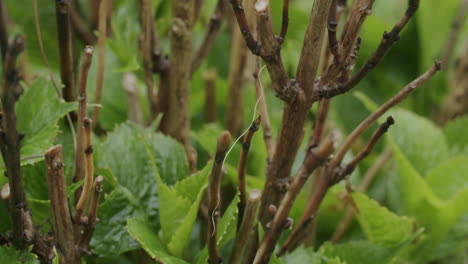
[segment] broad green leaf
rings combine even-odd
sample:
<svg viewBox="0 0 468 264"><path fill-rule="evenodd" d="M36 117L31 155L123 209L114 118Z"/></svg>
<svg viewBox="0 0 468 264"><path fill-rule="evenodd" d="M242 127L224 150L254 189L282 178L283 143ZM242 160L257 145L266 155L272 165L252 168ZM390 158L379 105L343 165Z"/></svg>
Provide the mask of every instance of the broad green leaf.
<svg viewBox="0 0 468 264"><path fill-rule="evenodd" d="M96 171L102 174L109 183L115 190L107 198L118 200L120 207L115 208L111 206L112 200L106 201L107 209L99 217L102 223L108 221L107 225L97 225L94 243L94 252L101 256L110 257L114 254L118 254L135 248L136 244L124 229L128 217L140 217L147 218L154 228L159 227L159 196L167 195L166 189L168 189L167 182L171 183L188 176L187 163L183 149L176 141L168 137L151 132L129 123L125 123L117 126L115 130L109 134L106 140L101 146L102 152L99 165L101 169ZM185 215L194 201L183 201L184 207L180 212ZM148 156L147 149L157 164L158 170L152 170L152 162ZM154 175L156 171L158 178L161 173L163 184L158 184ZM123 219L117 221L111 220L118 216ZM159 186L165 190L157 190ZM159 170L160 163L163 169ZM167 209L173 208L170 204ZM112 250L113 246L118 250Z"/></svg>
<svg viewBox="0 0 468 264"><path fill-rule="evenodd" d="M219 247L225 246L229 241L235 237L237 228L238 212L239 214L238 207L238 203L240 202L240 198L237 193L224 213L218 224L217 243Z"/></svg>
<svg viewBox="0 0 468 264"><path fill-rule="evenodd" d="M431 121L406 110L400 109L397 109L390 111L389 115L392 115L395 120L395 124L389 131L389 133L396 144L415 169L423 175L427 175L428 171L442 161L448 158L448 148L442 130L434 125Z"/></svg>
<svg viewBox="0 0 468 264"><path fill-rule="evenodd" d="M445 200L449 200L453 198L459 191L464 189L468 189L468 156L458 156L446 161L442 163L438 166L431 170L426 178L429 185L433 191L440 199Z"/></svg>
<svg viewBox="0 0 468 264"><path fill-rule="evenodd" d="M35 264L37 259L37 256L27 251L25 252L21 252L17 250L12 246L8 247L0 246L0 256L2 263L15 264Z"/></svg>
<svg viewBox="0 0 468 264"><path fill-rule="evenodd" d="M16 106L17 120L17 125L18 131L24 133L25 136L21 143L21 156L24 157L35 155L42 155L53 145L54 139L58 131L57 121L69 112L77 109L77 103L67 103L61 102L58 98L55 90L51 82L41 77L32 82L29 86L24 87L25 91L19 100ZM21 165L32 164L43 159L43 157L33 158L22 161ZM3 159L0 164L3 168Z"/></svg>
<svg viewBox="0 0 468 264"><path fill-rule="evenodd" d="M209 173L210 163L205 166L205 168L190 177L178 182L174 187L170 187L162 180L155 157L151 151L148 143L145 139L143 142L150 160L158 187L159 195L160 210L159 210L163 242L168 245L168 249L171 254L177 256L181 256L188 243L193 225L196 217L203 192L207 185ZM190 183L192 186L193 190L187 192ZM182 191L185 193L178 193ZM193 177L195 179L189 179Z"/></svg>
<svg viewBox="0 0 468 264"><path fill-rule="evenodd" d="M391 263L392 260L398 252L400 248L388 248L370 243L370 242L362 240L358 241L354 241L348 242L341 244L333 245L329 242L325 243L320 249L319 252L325 256L331 258L339 258L342 262L350 264L356 263L363 264L373 264L378 263L380 264Z"/></svg>
<svg viewBox="0 0 468 264"><path fill-rule="evenodd" d="M449 195L450 199L443 200L436 196L426 180L419 174L390 138L390 142L393 148L399 167L402 197L405 214L415 217L418 223L426 229L427 233L422 242L415 246L410 255L413 261L417 263L425 263L433 251L442 241L452 227L464 214L468 213L468 203L465 202L468 198L468 188L461 188L453 194ZM440 188L445 188L449 189L454 188L449 184L445 184ZM437 173L439 175L430 177L446 177ZM436 173L438 169L433 169ZM440 166L447 166L443 164Z"/></svg>
<svg viewBox="0 0 468 264"><path fill-rule="evenodd" d="M122 189L117 188L108 195L106 195L104 202L100 205L98 215L100 221L96 224L96 228L91 243L92 251L100 256L110 258L118 255L124 252L138 248L138 243L129 236L125 227L128 218L137 216L141 217L145 215L141 212L137 212L136 206L130 202L126 193Z"/></svg>
<svg viewBox="0 0 468 264"><path fill-rule="evenodd" d="M381 206L375 201L368 198L365 194L356 192L352 196L357 205L358 211L356 212L357 218L369 242L386 247L393 247L398 245L409 239L413 233L414 221L406 217L397 216L386 208Z"/></svg>
<svg viewBox="0 0 468 264"><path fill-rule="evenodd" d="M128 231L133 238L138 241L144 250L150 255L152 259L156 260L157 262L161 262L169 264L183 264L188 263L183 260L172 256L168 253L166 248L157 236L155 230L143 219L131 218L127 220L127 226Z"/></svg>
<svg viewBox="0 0 468 264"><path fill-rule="evenodd" d="M463 116L450 121L444 126L443 130L449 147L450 153L454 155L461 154L468 155L468 116Z"/></svg>

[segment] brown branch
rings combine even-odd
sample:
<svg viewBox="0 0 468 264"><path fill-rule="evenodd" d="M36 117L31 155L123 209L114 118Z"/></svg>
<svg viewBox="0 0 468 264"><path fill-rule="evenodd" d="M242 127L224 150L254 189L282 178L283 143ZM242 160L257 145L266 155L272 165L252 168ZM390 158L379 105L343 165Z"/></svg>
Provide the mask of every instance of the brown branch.
<svg viewBox="0 0 468 264"><path fill-rule="evenodd" d="M247 61L247 57L252 55L250 54L242 36L242 32L237 28L233 28L232 35L232 40L228 78L228 99L226 107L226 127L234 137L238 137L242 133L243 125L243 111L239 111L239 106L243 105L244 89L244 74L246 70ZM251 25L253 24L254 18L253 6L254 0L246 0L246 11L245 13L247 22Z"/></svg>
<svg viewBox="0 0 468 264"><path fill-rule="evenodd" d="M74 9L76 8L71 8L70 11L70 20L72 28L74 29L78 37L80 37L83 42L87 45L93 45L96 41L97 39L89 29L87 24L83 21L83 19L79 13Z"/></svg>
<svg viewBox="0 0 468 264"><path fill-rule="evenodd" d="M327 118L330 105L330 99L324 99L319 102L318 111L317 117L314 125L313 132L310 144L312 146L317 146L321 139L325 124Z"/></svg>
<svg viewBox="0 0 468 264"><path fill-rule="evenodd" d="M377 174L383 167L392 155L391 149L387 149L384 153L380 155L378 159L366 173L363 178L358 188L359 192L365 192L370 184L377 175ZM331 239L331 243L336 243L340 241L348 229L353 219L353 211L351 207L347 206L345 210L345 214L341 221L338 225Z"/></svg>
<svg viewBox="0 0 468 264"><path fill-rule="evenodd" d="M400 38L400 34L401 30L405 27L409 20L414 14L417 10L419 6L419 0L409 0L409 6L405 13L403 17L393 28L389 33L384 32L382 40L376 50L362 67L347 81L343 84L339 83L334 87L319 87L318 92L318 98L331 98L337 95L342 94L350 90L362 80L380 61L385 55L395 42Z"/></svg>
<svg viewBox="0 0 468 264"><path fill-rule="evenodd" d="M313 83L319 64L323 37L326 25L327 17L331 2L330 0L318 0L314 1L308 26L305 35L300 59L297 72L297 82L308 97L313 88Z"/></svg>
<svg viewBox="0 0 468 264"><path fill-rule="evenodd" d="M143 125L143 116L140 104L137 88L137 80L135 74L131 72L128 72L124 74L122 83L127 95L128 114L128 118L132 123Z"/></svg>
<svg viewBox="0 0 468 264"><path fill-rule="evenodd" d="M94 189L90 202L88 210L87 222L85 223L85 227L78 246L79 250L86 252L88 251L89 243L91 240L97 221L97 214L99 202L100 195L102 191L102 184L104 179L102 176L98 176L95 180L93 189Z"/></svg>
<svg viewBox="0 0 468 264"><path fill-rule="evenodd" d="M101 0L99 8L99 23L98 27L99 32L98 41L98 63L96 83L95 97L94 104L99 105L101 101L103 87L105 66L105 53L107 33L107 15L109 10L110 0ZM97 125L100 107L95 107L92 114L92 119L94 122L94 126Z"/></svg>
<svg viewBox="0 0 468 264"><path fill-rule="evenodd" d="M245 13L244 12L244 8L242 5L242 0L229 0L231 4L240 30L246 42L247 47L250 49L253 54L258 55L259 53L259 48L260 46L254 38L250 30Z"/></svg>
<svg viewBox="0 0 468 264"><path fill-rule="evenodd" d="M2 66L5 62L5 59L8 48L8 31L7 27L8 25L7 12L4 0L0 0L0 46L2 62Z"/></svg>
<svg viewBox="0 0 468 264"><path fill-rule="evenodd" d="M462 0L459 7L455 18L452 24L451 30L446 43L442 51L441 62L443 71L445 70L452 56L459 34L464 22L468 12L468 0Z"/></svg>
<svg viewBox="0 0 468 264"><path fill-rule="evenodd" d="M231 254L229 264L240 264L251 233L252 233L256 218L261 195L261 191L258 189L254 189L249 193L249 197L246 204L245 210L240 226L238 230L236 239Z"/></svg>
<svg viewBox="0 0 468 264"><path fill-rule="evenodd" d="M374 134L364 150L357 155L343 170L341 167L332 167L335 165L331 164L326 168L325 176L324 174L320 179L317 188L299 221L284 244L281 247L278 253L279 257L287 251L292 251L305 237L306 233L305 231L317 213L321 203L327 192L330 187L344 179L346 176L351 174L357 164L370 153L377 142L394 122L393 118L389 117L386 122L382 124Z"/></svg>
<svg viewBox="0 0 468 264"><path fill-rule="evenodd" d="M1 100L3 111L1 114L0 141L0 148L5 166L11 193L10 206L10 216L13 232L13 244L18 248L24 249L31 240L32 233L25 224L30 222L31 220L23 187L20 160L20 141L22 137L17 130L17 119L15 111L15 105L19 95L17 93L19 85L19 81L18 70L16 66L16 62L19 55L24 49L25 45L25 41L23 36L17 35L9 45L6 54L3 67L3 77L1 95Z"/></svg>
<svg viewBox="0 0 468 264"><path fill-rule="evenodd" d="M100 0L88 0L88 4L89 20L90 25L92 30L96 30L98 28L99 18L99 6Z"/></svg>
<svg viewBox="0 0 468 264"><path fill-rule="evenodd" d="M191 75L197 70L201 63L205 58L207 56L213 45L217 35L221 27L222 22L225 11L225 0L218 0L218 2L214 12L211 17L210 21L207 27L208 29L202 42L202 43L198 49L194 54L192 62Z"/></svg>
<svg viewBox="0 0 468 264"><path fill-rule="evenodd" d="M329 10L327 29L328 37L328 44L329 50L334 56L335 63L339 63L340 61L340 54L339 45L336 34L338 24L337 21L337 10L336 12L337 6L337 0L332 0L332 3ZM324 61L325 66L328 62L329 61Z"/></svg>
<svg viewBox="0 0 468 264"><path fill-rule="evenodd" d="M153 31L154 17L152 5L152 1L148 0L141 0L140 14L141 26L141 51L143 59L144 75L145 82L147 90L147 95L149 103L150 109L150 122L156 118L157 110L157 97L156 90L154 85L153 70L153 49L152 45L153 39Z"/></svg>
<svg viewBox="0 0 468 264"><path fill-rule="evenodd" d="M239 210L238 225L238 229L240 226L242 221L247 200L246 182L245 175L246 168L247 158L251 143L254 133L258 130L261 122L261 118L260 116L252 122L247 133L244 138L241 152L238 164L238 189L239 193L240 201L238 205Z"/></svg>
<svg viewBox="0 0 468 264"><path fill-rule="evenodd" d="M303 49L300 61L297 80L292 86L295 96L295 101L286 104L283 111L282 124L279 133L272 162L267 168L266 180L260 210L260 221L264 227L269 220L267 211L269 206L273 205L277 206L285 193L288 180L303 134L303 130L307 116L312 102L311 98L306 97L308 90L312 88L320 57L323 33L325 29L326 19L328 11L330 5L330 1L322 0L316 0L313 5L310 22L305 36Z"/></svg>
<svg viewBox="0 0 468 264"><path fill-rule="evenodd" d="M208 221L208 230L207 239L208 243L209 263L220 263L221 259L219 255L219 251L217 245L217 226L221 211L220 210L220 191L222 176L222 168L226 153L229 149L231 137L228 131L224 131L218 138L216 154L214 160L209 182L208 205L208 210L210 217Z"/></svg>
<svg viewBox="0 0 468 264"><path fill-rule="evenodd" d="M64 86L63 89L63 98L68 102L74 101L75 97L73 59L73 44L70 24L69 13L71 1L69 0L55 0L56 4L56 20L57 28L58 44L60 60L60 73L62 82Z"/></svg>
<svg viewBox="0 0 468 264"><path fill-rule="evenodd" d="M205 118L206 122L211 123L216 122L217 118L217 114L216 91L216 87L217 73L216 71L213 67L212 69L208 69L204 74L205 90Z"/></svg>
<svg viewBox="0 0 468 264"><path fill-rule="evenodd" d="M46 65L48 71L49 77L54 87L59 98L63 98L62 92L59 87L55 81L49 62L49 61L45 52L44 46L43 44L40 24L38 12L38 5L37 0L33 0L34 17L35 23L36 32L40 50L41 54ZM75 130L70 113L67 113L66 116L68 125L70 129L72 136L74 149L76 150L77 146L77 138Z"/></svg>
<svg viewBox="0 0 468 264"><path fill-rule="evenodd" d="M287 33L289 21L289 0L283 0L282 20L282 25L280 33L278 37L278 40L280 44L283 42Z"/></svg>
<svg viewBox="0 0 468 264"><path fill-rule="evenodd" d="M347 164L344 169L342 173L345 175L350 175L354 170L358 163L370 154L375 145L382 136L387 132L389 127L394 124L394 120L393 120L392 116L388 116L386 122L383 123L373 135L363 151L362 151L355 156L352 161Z"/></svg>
<svg viewBox="0 0 468 264"><path fill-rule="evenodd" d="M59 259L60 263L77 263L75 256L76 252L75 247L72 223L70 215L66 190L66 184L64 176L64 166L62 156L62 147L60 144L49 149L45 154L45 160L47 172L47 177L49 189L49 197L51 204L54 221L53 224L54 232L54 236L57 242L57 249L59 253Z"/></svg>
<svg viewBox="0 0 468 264"><path fill-rule="evenodd" d="M166 134L173 137L178 141L184 145L191 171L196 170L196 152L190 144L190 129L189 96L190 78L193 36L193 31L194 1L172 1L173 11L173 20L170 37L171 47L171 60L169 77L170 79L169 102L168 110L163 117L161 123L161 130Z"/></svg>
<svg viewBox="0 0 468 264"><path fill-rule="evenodd" d="M296 174L293 181L275 213L274 217L270 224L269 223L270 228L263 239L254 262L256 264L262 264L267 263L273 254L274 248L279 239L282 232L284 230L288 215L292 207L294 202L311 173L318 167L322 165L326 161L333 150L333 140L329 137L317 147L309 150L300 169Z"/></svg>
<svg viewBox="0 0 468 264"><path fill-rule="evenodd" d="M332 167L338 167L347 152L355 140L360 136L381 116L389 109L403 100L418 87L422 85L438 71L440 70L440 62L436 61L429 70L403 88L403 89L390 99L379 107L377 110L364 120L357 126L347 138L344 143L341 147L337 152L332 162Z"/></svg>
<svg viewBox="0 0 468 264"><path fill-rule="evenodd" d="M255 4L255 9L257 20L257 31L260 44L259 53L265 63L272 81L272 85L278 97L287 102L293 102L296 96L296 93L292 86L283 64L280 52L280 44L277 40L274 31L269 4L269 0L257 0Z"/></svg>
<svg viewBox="0 0 468 264"><path fill-rule="evenodd" d="M274 150L275 146L273 138L272 139L273 133L271 127L270 119L269 117L267 104L261 78L260 58L257 57L256 60L257 68L253 75L255 83L256 98L259 102L259 112L263 120L262 124L263 136L264 141L267 152L267 163L269 164L273 158Z"/></svg>
<svg viewBox="0 0 468 264"><path fill-rule="evenodd" d="M81 195L76 205L75 211L75 215L74 219L76 224L78 225L82 224L86 222L82 216L83 214L90 195L93 183L94 170L93 157L92 152L93 154L92 140L91 129L92 121L88 118L84 118L83 124L85 131L85 145L84 152L86 155L86 174L85 174L83 190L82 189Z"/></svg>
<svg viewBox="0 0 468 264"><path fill-rule="evenodd" d="M81 63L78 84L78 101L79 107L78 107L77 130L77 145L75 153L75 176L72 182L78 182L85 178L85 135L84 120L87 114L87 86L88 74L92 60L93 50L93 46L86 46L83 55ZM82 188L79 188L75 193L76 200L78 200L81 194Z"/></svg>

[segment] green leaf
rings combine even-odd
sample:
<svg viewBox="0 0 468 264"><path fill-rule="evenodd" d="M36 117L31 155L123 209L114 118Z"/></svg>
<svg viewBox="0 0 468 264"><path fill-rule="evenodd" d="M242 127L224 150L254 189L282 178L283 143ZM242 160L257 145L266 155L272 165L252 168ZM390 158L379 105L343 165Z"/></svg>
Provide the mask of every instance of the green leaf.
<svg viewBox="0 0 468 264"><path fill-rule="evenodd" d="M124 252L138 248L138 243L130 237L125 228L127 222L127 218L138 216L143 217L143 213L136 212L136 206L130 203L128 198L124 191L118 188L105 197L105 201L100 205L98 215L100 221L96 224L96 228L91 243L92 251L100 256L110 258L118 255Z"/></svg>
<svg viewBox="0 0 468 264"><path fill-rule="evenodd" d="M172 256L167 252L167 250L157 236L155 232L150 225L146 223L144 219L131 218L127 220L127 226L128 231L133 238L138 241L143 248L152 258L158 262L170 264L183 264L188 263L183 260Z"/></svg>
<svg viewBox="0 0 468 264"><path fill-rule="evenodd" d="M413 231L414 221L406 217L397 216L386 208L381 206L375 201L368 198L365 194L356 192L352 196L358 207L357 218L368 240L374 244L386 247L394 247L408 240L412 235Z"/></svg>
<svg viewBox="0 0 468 264"><path fill-rule="evenodd" d="M395 120L395 124L389 131L389 133L396 144L404 155L415 168L419 172L423 175L427 175L428 171L442 161L448 158L448 148L442 130L434 125L431 121L406 110L400 109L397 109L390 111L389 115L392 115Z"/></svg>
<svg viewBox="0 0 468 264"><path fill-rule="evenodd" d="M33 254L28 251L25 252L17 251L13 246L7 247L0 246L0 256L2 263L15 264L35 264L37 259L37 256Z"/></svg>
<svg viewBox="0 0 468 264"><path fill-rule="evenodd" d="M150 150L148 142L144 140L144 144L151 163L157 184L159 189L160 219L162 230L162 237L165 244L168 244L168 249L171 254L177 256L181 256L189 241L192 228L197 215L198 209L204 190L207 185L209 173L211 167L209 163L200 171L190 177L185 179L178 183L172 188L167 185L161 178L157 165L156 158ZM191 191L188 190L189 186L193 188Z"/></svg>
<svg viewBox="0 0 468 264"><path fill-rule="evenodd" d="M51 82L41 77L32 82L29 86L24 87L25 91L19 100L16 106L17 120L17 125L18 131L24 133L25 137L22 141L21 156L24 157L35 155L43 155L54 143L54 139L58 131L57 121L69 112L77 109L77 104L60 102L58 98L55 90ZM43 157L38 157L25 160L21 162L22 165L31 164L43 159ZM3 168L3 159L0 164Z"/></svg>
<svg viewBox="0 0 468 264"><path fill-rule="evenodd" d="M447 143L449 147L450 153L454 155L461 154L468 155L468 116L463 116L450 121L444 126L443 131L447 140Z"/></svg>
<svg viewBox="0 0 468 264"><path fill-rule="evenodd" d="M401 191L404 208L404 213L415 217L418 223L426 229L428 234L421 243L414 247L410 256L417 263L425 263L428 259L435 248L441 243L448 232L453 226L464 214L468 213L468 203L465 202L468 198L468 188L461 188L453 194L447 196L449 200L444 201L437 197L429 184L416 170L396 145L390 140L399 168L401 187ZM434 173L440 176L431 176L431 181L435 181L433 177L440 177L442 176L438 173L439 169L434 169ZM452 189L453 187L450 184L441 186L441 189ZM448 165L442 164L442 168ZM447 176L450 178L455 176Z"/></svg>
<svg viewBox="0 0 468 264"><path fill-rule="evenodd" d="M459 191L464 189L468 189L468 156L458 156L444 162L440 164L429 172L428 176L426 178L429 185L435 194L441 199L446 201L452 199Z"/></svg>
<svg viewBox="0 0 468 264"><path fill-rule="evenodd" d="M163 136L156 135L128 122L117 126L115 130L109 134L106 140L101 147L104 150L98 167L107 168L100 171L115 189L108 197L118 201L119 207L111 207L112 199L107 202L108 209L103 214L98 216L101 220L96 227L95 240L91 245L96 246L93 252L110 258L112 254L118 254L133 249L138 246L124 229L128 217L142 217L148 220L156 229L159 225L159 208L158 187L152 167L144 142L148 143L152 155L162 157L161 162L172 160L171 165L179 169L168 168L165 177L172 179L183 176L172 175L173 172L183 171L186 165L186 160L179 159L178 148L178 143ZM123 218L118 221L113 221L117 217ZM105 225L100 223L109 222ZM182 163L177 165L176 161ZM99 228L103 230L98 232Z"/></svg>
<svg viewBox="0 0 468 264"><path fill-rule="evenodd" d="M333 245L329 242L325 243L320 249L320 253L327 257L332 258L337 258L346 263L351 264L357 263L362 264L373 264L377 263L381 264L390 263L396 254L398 250L386 248L385 247L373 244L367 241L354 241L343 243L344 244Z"/></svg>
<svg viewBox="0 0 468 264"><path fill-rule="evenodd" d="M237 220L239 211L238 210L238 203L240 202L240 198L237 193L233 199L228 207L224 213L218 224L217 243L219 247L223 247L231 240L235 237L237 228Z"/></svg>

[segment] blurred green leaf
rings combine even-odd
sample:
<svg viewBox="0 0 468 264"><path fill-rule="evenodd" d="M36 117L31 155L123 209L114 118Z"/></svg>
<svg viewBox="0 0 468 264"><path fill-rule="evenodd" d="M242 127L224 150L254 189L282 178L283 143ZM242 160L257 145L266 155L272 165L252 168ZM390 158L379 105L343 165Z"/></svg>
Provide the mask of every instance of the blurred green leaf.
<svg viewBox="0 0 468 264"><path fill-rule="evenodd" d="M468 155L468 116L463 116L452 120L451 120L444 126L443 131L445 135L449 149L449 150L452 155L463 154Z"/></svg>
<svg viewBox="0 0 468 264"><path fill-rule="evenodd" d="M29 252L29 250L25 252L21 252L17 250L12 246L8 247L0 246L0 254L2 262L2 263L15 264L35 264L37 260L37 256Z"/></svg>

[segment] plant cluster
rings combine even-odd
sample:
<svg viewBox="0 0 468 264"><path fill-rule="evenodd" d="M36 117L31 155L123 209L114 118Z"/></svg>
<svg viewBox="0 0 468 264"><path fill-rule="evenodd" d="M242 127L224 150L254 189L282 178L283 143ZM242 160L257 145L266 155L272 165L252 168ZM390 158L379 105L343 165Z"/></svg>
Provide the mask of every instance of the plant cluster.
<svg viewBox="0 0 468 264"><path fill-rule="evenodd" d="M0 257L4 263L160 263L172 264L235 263L338 263L466 263L468 259L468 76L468 50L465 18L468 12L468 0L439 2L354 0L282 0L183 0L161 1L92 0L86 1L56 0L54 5L39 6L36 0L29 6L0 0L0 38L2 74L0 125L1 168L6 177L1 177L0 234Z"/></svg>

